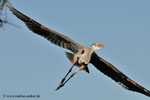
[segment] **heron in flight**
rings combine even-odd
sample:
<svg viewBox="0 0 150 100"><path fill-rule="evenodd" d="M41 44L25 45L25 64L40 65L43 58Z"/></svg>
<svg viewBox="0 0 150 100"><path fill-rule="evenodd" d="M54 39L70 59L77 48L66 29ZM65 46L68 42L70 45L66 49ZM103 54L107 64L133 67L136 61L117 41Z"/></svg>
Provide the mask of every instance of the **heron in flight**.
<svg viewBox="0 0 150 100"><path fill-rule="evenodd" d="M59 46L69 50L73 52L72 53L66 52L66 55L68 59L72 62L72 66L66 75L62 80L60 83L60 84L56 90L60 89L62 87L77 73L82 70L84 70L89 73L89 70L87 65L90 63L94 65L97 69L106 75L111 78L118 83L123 87L126 89L133 91L135 91L143 94L147 96L150 96L150 91L146 89L129 78L124 74L116 68L111 64L103 59L97 55L94 51L100 49L104 47L103 45L96 43L92 44L90 48L79 44L67 37L44 26L32 19L22 13L13 7L11 4L7 3L7 7L9 8L12 13L25 23L28 28L33 32L37 34L42 36L52 43ZM73 73L66 79L69 74L72 70L73 66L78 66L79 68L78 70Z"/></svg>

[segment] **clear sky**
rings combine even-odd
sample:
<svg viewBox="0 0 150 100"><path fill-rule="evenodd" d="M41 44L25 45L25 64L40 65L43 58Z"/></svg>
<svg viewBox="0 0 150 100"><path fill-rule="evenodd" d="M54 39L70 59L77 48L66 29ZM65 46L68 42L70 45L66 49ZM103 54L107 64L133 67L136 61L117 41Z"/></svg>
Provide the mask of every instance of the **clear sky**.
<svg viewBox="0 0 150 100"><path fill-rule="evenodd" d="M95 42L105 45L103 49L96 51L98 55L108 61L136 82L150 90L150 45L150 0L29 0L12 0L11 2L14 7L20 11L44 25L62 34L67 36L81 44L87 46L89 46ZM54 45L42 37L32 33L32 32L27 29L23 22L18 19L8 10L8 20L11 22L21 26L21 28L17 28L7 24L2 28L0 30L0 100L7 100L2 95L14 95L16 94L31 95L39 94L41 97L36 100L107 100L148 100L149 98L144 95L126 90L109 78L97 70L93 65L89 64L90 74L83 71L80 72L63 87L58 91L55 90L59 83L71 66L71 64L65 56L64 49ZM18 98L14 98L13 100L18 100ZM78 68L74 68L74 71Z"/></svg>

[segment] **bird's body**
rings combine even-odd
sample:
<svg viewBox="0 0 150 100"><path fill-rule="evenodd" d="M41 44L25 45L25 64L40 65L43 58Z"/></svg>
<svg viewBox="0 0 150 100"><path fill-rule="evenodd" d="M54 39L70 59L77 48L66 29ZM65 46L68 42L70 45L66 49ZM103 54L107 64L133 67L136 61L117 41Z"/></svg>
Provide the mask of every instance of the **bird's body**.
<svg viewBox="0 0 150 100"><path fill-rule="evenodd" d="M92 54L94 50L91 48L86 47L84 46L80 51L75 54L74 55L74 59L77 59L78 57L78 63L80 64L85 63L83 64L88 64L90 60L91 56L91 54Z"/></svg>
<svg viewBox="0 0 150 100"><path fill-rule="evenodd" d="M94 51L94 49L86 47L83 47L82 51L78 53L77 53L75 57L79 57L79 63L83 63L88 64L91 58L91 56Z"/></svg>
<svg viewBox="0 0 150 100"><path fill-rule="evenodd" d="M146 89L140 85L133 81L120 71L111 64L103 59L97 55L94 51L104 47L104 46L97 43L92 44L92 46L90 47L83 46L79 44L67 37L50 29L49 29L32 19L15 9L11 4L7 3L6 4L8 8L9 8L12 13L25 23L28 28L33 32L37 34L42 36L52 43L59 46L69 50L73 52L72 53L66 52L66 55L67 57L72 63L73 64L69 71L66 75L62 80L60 84L57 89L57 90L66 84L67 81L71 78L78 72L82 70L84 70L87 72L89 72L87 65L90 63L94 65L97 69L105 74L125 88L129 90L135 91L143 94L147 96L150 96L150 91ZM66 80L66 78L71 71L74 65L79 67L79 69L73 73L72 73L70 77Z"/></svg>
<svg viewBox="0 0 150 100"><path fill-rule="evenodd" d="M66 52L66 54L67 58L73 63L77 58L77 63L76 61L75 66L80 67L83 65L87 66L84 68L85 71L89 73L89 71L87 65L88 65L90 61L91 55L93 52L94 51L90 48L86 47L82 47L82 49L81 49L76 53L70 53Z"/></svg>
<svg viewBox="0 0 150 100"><path fill-rule="evenodd" d="M92 44L91 48L84 46L81 47L78 51L79 52L74 53L70 53L66 52L66 55L68 58L72 63L77 59L77 62L75 64L76 66L81 67L82 65L86 65L85 66L84 70L89 73L88 67L87 66L89 63L91 59L91 56L94 51L104 47L104 46L97 43L93 43L95 44Z"/></svg>

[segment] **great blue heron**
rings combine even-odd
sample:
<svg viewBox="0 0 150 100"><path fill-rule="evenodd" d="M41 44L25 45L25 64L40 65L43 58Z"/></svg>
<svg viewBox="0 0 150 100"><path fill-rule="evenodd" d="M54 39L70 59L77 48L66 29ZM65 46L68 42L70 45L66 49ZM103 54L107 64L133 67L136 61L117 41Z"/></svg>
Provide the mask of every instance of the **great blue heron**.
<svg viewBox="0 0 150 100"><path fill-rule="evenodd" d="M9 8L12 13L25 23L30 30L35 33L42 36L48 40L52 43L54 43L54 44L69 50L73 52L72 53L66 52L66 55L73 64L69 71L60 83L60 84L56 90L57 90L66 84L66 82L78 72L81 70L84 70L89 73L89 71L87 66L90 62L91 63L100 71L111 78L122 86L126 89L138 92L147 95L145 96L150 96L150 91L141 86L129 78L127 76L117 69L111 64L103 59L97 55L94 51L104 47L104 46L97 43L95 43L89 48L85 46L83 46L79 44L67 37L52 30L47 28L34 20L23 14L14 8L11 4L7 3L7 7ZM71 71L74 65L79 67L79 69L72 74L71 75L67 80L65 80L68 75Z"/></svg>

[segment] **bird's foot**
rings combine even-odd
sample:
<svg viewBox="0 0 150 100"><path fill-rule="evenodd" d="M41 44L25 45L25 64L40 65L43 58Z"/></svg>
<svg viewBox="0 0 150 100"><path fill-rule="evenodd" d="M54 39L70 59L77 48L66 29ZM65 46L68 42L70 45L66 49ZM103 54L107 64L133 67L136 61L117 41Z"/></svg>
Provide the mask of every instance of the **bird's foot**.
<svg viewBox="0 0 150 100"><path fill-rule="evenodd" d="M55 89L58 90L65 85L62 83Z"/></svg>

